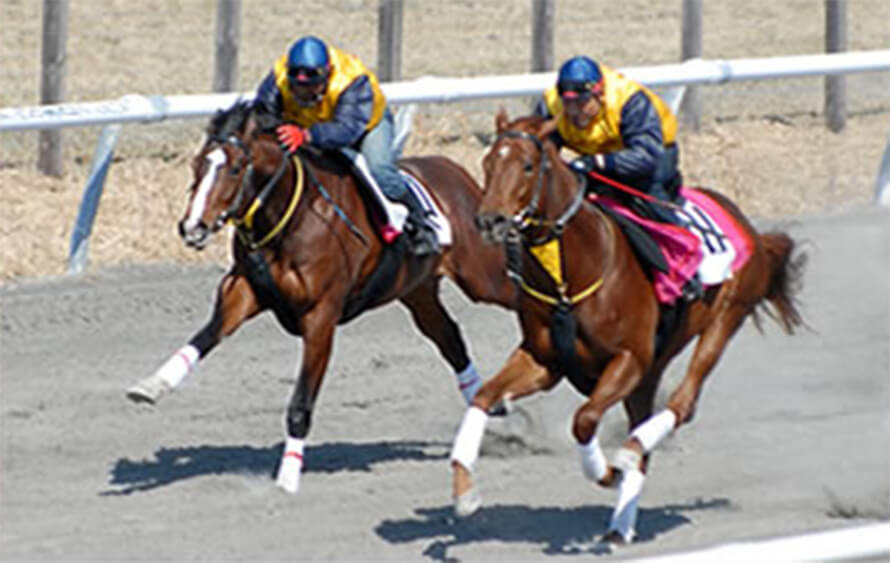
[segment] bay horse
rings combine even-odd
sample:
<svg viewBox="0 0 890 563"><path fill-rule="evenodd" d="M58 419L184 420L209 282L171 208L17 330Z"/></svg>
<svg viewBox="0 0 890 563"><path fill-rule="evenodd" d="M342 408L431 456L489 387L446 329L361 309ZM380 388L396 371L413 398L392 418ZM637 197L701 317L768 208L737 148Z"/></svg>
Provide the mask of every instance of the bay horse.
<svg viewBox="0 0 890 563"><path fill-rule="evenodd" d="M129 400L153 404L178 385L209 352L247 320L264 311L272 310L285 330L303 339L302 361L286 413L287 435L276 484L291 493L298 492L304 444L310 428L312 413L331 354L336 326L352 319L363 312L396 300L407 307L419 331L432 341L455 373L467 403L481 384L458 327L444 308L439 295L441 276L448 276L470 299L511 307L515 300L515 289L503 273L505 259L501 249L484 245L472 221L482 193L477 183L460 165L440 155L402 159L399 165L426 186L451 225L452 242L438 254L420 258L405 250L404 235L387 245L382 241L362 189L338 155L303 147L293 157L283 152L274 134L274 125L262 127L249 102L241 101L211 118L203 144L191 163L193 176L187 208L178 228L186 244L199 249L229 221L237 226L232 245L233 265L220 281L210 320L153 374L127 390Z"/></svg>
<svg viewBox="0 0 890 563"><path fill-rule="evenodd" d="M795 241L782 231L759 235L734 204L714 191L704 192L730 215L749 241L751 253L746 263L728 281L708 287L702 299L679 306L682 310L667 337L656 347L656 332L662 312L652 284L615 220L585 199L585 185L567 165L549 138L557 122L530 115L511 121L502 109L495 119L497 138L484 157L484 194L476 219L487 240L499 243L516 239L517 277L522 289L517 306L523 341L499 372L482 386L463 419L452 449L453 494L457 516L468 516L482 503L472 481L472 467L477 458L488 414L493 406L554 387L564 376L587 400L575 412L571 426L586 478L601 485L618 488L618 498L603 541L625 544L634 538L639 496L652 449L668 434L692 419L704 382L734 334L750 315L760 328L757 310L767 303L774 308L769 312L789 335L804 323L795 303L807 254L793 253ZM609 465L596 437L598 424L606 410L621 401L629 420L629 435ZM663 410L653 416L655 392L668 363L694 338L698 337L688 369ZM555 247L557 275L553 275L539 249Z"/></svg>

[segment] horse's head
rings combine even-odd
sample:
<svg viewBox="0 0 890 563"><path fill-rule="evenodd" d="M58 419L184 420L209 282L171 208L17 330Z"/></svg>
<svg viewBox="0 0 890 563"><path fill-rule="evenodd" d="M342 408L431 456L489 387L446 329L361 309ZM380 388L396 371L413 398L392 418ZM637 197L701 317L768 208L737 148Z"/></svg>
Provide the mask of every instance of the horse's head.
<svg viewBox="0 0 890 563"><path fill-rule="evenodd" d="M552 162L545 140L556 128L556 121L533 116L520 118L510 123L505 110L501 109L496 117L497 138L483 159L484 181L484 194L474 221L487 242L503 242L509 232L518 227L527 219L537 214L542 202L542 190Z"/></svg>
<svg viewBox="0 0 890 563"><path fill-rule="evenodd" d="M229 218L237 215L248 198L245 194L253 166L251 149L252 127L248 125L251 109L249 102L238 101L231 108L217 112L212 118L206 132L205 140L192 161L193 179L185 213L179 224L179 233L187 245L200 249L204 247L212 234L221 229Z"/></svg>

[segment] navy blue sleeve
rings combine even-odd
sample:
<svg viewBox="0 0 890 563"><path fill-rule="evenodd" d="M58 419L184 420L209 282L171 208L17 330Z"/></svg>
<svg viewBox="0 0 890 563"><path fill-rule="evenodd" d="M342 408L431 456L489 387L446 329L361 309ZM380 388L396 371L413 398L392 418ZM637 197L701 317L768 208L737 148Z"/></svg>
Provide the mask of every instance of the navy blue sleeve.
<svg viewBox="0 0 890 563"><path fill-rule="evenodd" d="M605 155L606 165L605 170L629 177L642 177L654 175L659 156L664 150L661 120L654 105L644 91L640 90L631 96L622 108L620 131L625 149Z"/></svg>
<svg viewBox="0 0 890 563"><path fill-rule="evenodd" d="M324 148L333 149L352 145L362 136L371 120L374 104L373 92L370 81L367 75L362 75L354 80L339 96L333 119L329 121L317 123L309 129L312 139L312 144Z"/></svg>
<svg viewBox="0 0 890 563"><path fill-rule="evenodd" d="M257 90L254 101L254 108L261 113L280 117L283 111L283 103L281 95L276 82L274 71L270 71L263 80Z"/></svg>

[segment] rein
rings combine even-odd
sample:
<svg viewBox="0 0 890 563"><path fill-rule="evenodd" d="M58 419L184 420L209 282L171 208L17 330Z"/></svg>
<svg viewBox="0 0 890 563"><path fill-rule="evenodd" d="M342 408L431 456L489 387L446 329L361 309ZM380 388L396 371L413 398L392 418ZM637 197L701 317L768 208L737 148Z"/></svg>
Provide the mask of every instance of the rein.
<svg viewBox="0 0 890 563"><path fill-rule="evenodd" d="M243 201L245 189L253 180L254 172L250 149L242 140L233 135L225 139L216 139L222 143L232 145L242 151L242 158L232 167L231 174L238 175L245 159L249 162L235 199L218 220L234 225L241 241L251 250L257 250L270 242L278 235L294 214L303 191L307 175L311 185L314 185L324 199L333 207L335 212L354 234L367 246L367 238L349 218L314 175L296 154L290 154L283 151L279 165L274 174L268 179L241 218L235 217ZM287 169L288 155L293 162L297 178L291 200L283 215L271 230L264 235L260 240L256 240L253 230L254 217L277 186Z"/></svg>
<svg viewBox="0 0 890 563"><path fill-rule="evenodd" d="M514 227L505 242L507 249L507 276L529 295L538 300L565 312L579 302L596 292L603 284L602 276L581 291L573 295L567 293L567 283L564 278L562 235L566 226L582 207L585 197L585 185L580 181L576 193L568 207L554 220L549 220L536 214L544 188L545 171L551 171L551 163L540 139L525 131L508 130L501 133L498 138L509 138L531 141L542 155L531 201L512 220ZM522 275L522 265L520 257L519 246L521 242L526 242L525 247L554 281L558 295L554 296L536 289L526 282ZM529 227L544 227L548 230L545 236L529 241L522 233L528 231ZM552 187L552 174L548 174L547 191Z"/></svg>
<svg viewBox="0 0 890 563"><path fill-rule="evenodd" d="M242 161L246 159L249 163L236 197L228 209L221 215L220 220L227 222L235 227L240 239L250 250L255 250L264 246L277 236L294 214L304 188L304 168L301 161L294 156L292 157L297 177L291 200L285 212L273 228L263 236L260 240L256 240L253 230L254 219L256 214L271 194L284 174L288 159L283 152L278 168L267 181L253 200L242 218L234 216L241 205L246 187L255 175L249 147L235 136L231 136L223 142L232 145L241 150L243 154ZM240 173L241 160L232 170L232 174Z"/></svg>

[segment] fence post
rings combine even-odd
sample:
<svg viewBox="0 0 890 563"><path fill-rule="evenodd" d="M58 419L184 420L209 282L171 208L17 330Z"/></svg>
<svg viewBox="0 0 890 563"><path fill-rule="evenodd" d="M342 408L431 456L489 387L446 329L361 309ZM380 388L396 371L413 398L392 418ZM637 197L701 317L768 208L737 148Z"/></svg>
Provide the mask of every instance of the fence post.
<svg viewBox="0 0 890 563"><path fill-rule="evenodd" d="M401 56L403 0L380 0L378 11L378 48L377 75L381 82L393 82L401 79Z"/></svg>
<svg viewBox="0 0 890 563"><path fill-rule="evenodd" d="M682 38L681 42L682 60L702 57L702 0L683 0L682 15ZM684 126L694 131L699 131L701 123L701 87L697 85L688 85L681 106L681 114Z"/></svg>
<svg viewBox="0 0 890 563"><path fill-rule="evenodd" d="M890 135L888 139L884 152L876 180L876 202L885 207L890 208Z"/></svg>
<svg viewBox="0 0 890 563"><path fill-rule="evenodd" d="M218 0L217 5L215 37L214 74L212 87L214 92L231 92L237 90L238 74L238 58L240 27L241 0Z"/></svg>
<svg viewBox="0 0 890 563"><path fill-rule="evenodd" d="M554 17L554 0L532 0L532 72L544 72L554 69L554 64L553 21Z"/></svg>
<svg viewBox="0 0 890 563"><path fill-rule="evenodd" d="M103 190L106 176L121 128L121 124L113 124L104 128L102 132L94 154L89 176L86 183L77 218L73 227L70 242L68 266L68 274L78 274L84 270L88 262L89 240Z"/></svg>
<svg viewBox="0 0 890 563"><path fill-rule="evenodd" d="M837 53L846 51L847 43L847 17L846 0L825 0L826 28L825 44L827 53ZM825 77L825 111L828 128L835 133L840 132L845 127L846 99L845 77L841 75L833 75Z"/></svg>
<svg viewBox="0 0 890 563"><path fill-rule="evenodd" d="M68 10L68 0L44 0L43 6L42 30L40 104L56 104L62 102L65 96L66 50ZM38 170L47 175L59 177L63 174L62 157L62 132L57 129L52 130L42 130L39 135L38 158Z"/></svg>

